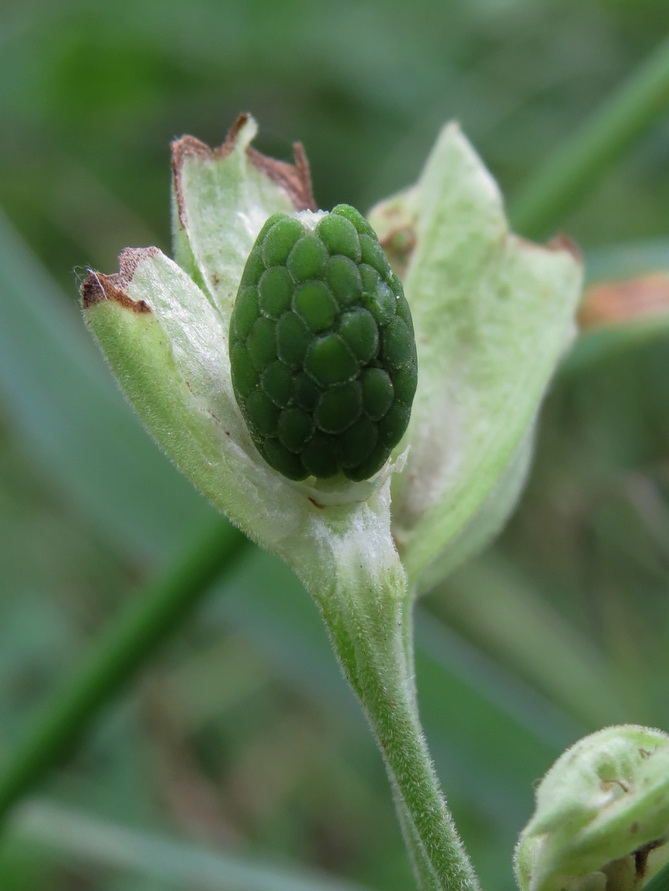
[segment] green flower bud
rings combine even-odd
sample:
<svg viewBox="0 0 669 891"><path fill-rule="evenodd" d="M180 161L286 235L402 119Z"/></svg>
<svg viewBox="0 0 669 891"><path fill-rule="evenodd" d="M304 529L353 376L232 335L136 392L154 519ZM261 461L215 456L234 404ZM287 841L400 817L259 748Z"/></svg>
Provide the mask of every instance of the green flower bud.
<svg viewBox="0 0 669 891"><path fill-rule="evenodd" d="M669 736L660 730L632 725L605 728L582 739L564 753L548 772L536 790L536 811L521 835L516 851L516 874L521 891L635 891L665 864L669 855Z"/></svg>
<svg viewBox="0 0 669 891"><path fill-rule="evenodd" d="M341 473L353 481L365 480L381 469L407 428L417 380L416 352L411 315L399 280L392 270L371 226L354 208L339 204L330 214L304 212L299 219L283 214L271 215L258 235L243 272L232 317L229 336L232 379L235 395L257 449L271 466L290 479L325 478Z"/></svg>

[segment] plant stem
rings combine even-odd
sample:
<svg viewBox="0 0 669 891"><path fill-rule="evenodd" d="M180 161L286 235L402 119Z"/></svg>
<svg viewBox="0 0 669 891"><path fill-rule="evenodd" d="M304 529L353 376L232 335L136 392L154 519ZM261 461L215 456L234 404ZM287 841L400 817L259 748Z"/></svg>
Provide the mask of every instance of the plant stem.
<svg viewBox="0 0 669 891"><path fill-rule="evenodd" d="M514 228L523 234L533 237L543 237L595 186L604 174L669 106L669 41L664 41L610 98L597 113L569 138L561 142L556 150L529 179L511 208L510 215Z"/></svg>
<svg viewBox="0 0 669 891"><path fill-rule="evenodd" d="M402 797L398 789L393 789L396 809L402 833L411 861L418 886L422 891L439 891L440 885L426 853L415 826L408 812Z"/></svg>
<svg viewBox="0 0 669 891"><path fill-rule="evenodd" d="M12 806L38 785L49 771L71 752L97 715L123 687L156 650L195 608L223 568L230 566L248 540L225 520L218 518L205 535L155 583L136 595L101 637L93 643L88 657L77 672L39 715L0 776L0 823L6 817Z"/></svg>
<svg viewBox="0 0 669 891"><path fill-rule="evenodd" d="M375 604L354 595L331 598L322 612L347 679L360 700L384 759L392 788L406 844L411 856L417 881L422 891L474 891L479 887L475 875L449 812L424 739L416 703L411 639L413 633L411 616L413 600L408 594L403 599L379 596Z"/></svg>
<svg viewBox="0 0 669 891"><path fill-rule="evenodd" d="M475 889L476 884L441 791L415 711L402 689L389 690L378 678L376 683L368 683L365 696L367 715L384 758L390 779L397 792L408 845L418 875L426 891L433 889Z"/></svg>

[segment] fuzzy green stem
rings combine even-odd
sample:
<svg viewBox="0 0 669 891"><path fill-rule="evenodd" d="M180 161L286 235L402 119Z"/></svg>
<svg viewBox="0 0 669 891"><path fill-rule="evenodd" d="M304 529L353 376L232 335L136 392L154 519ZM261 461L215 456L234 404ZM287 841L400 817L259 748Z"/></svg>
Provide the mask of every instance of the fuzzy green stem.
<svg viewBox="0 0 669 891"><path fill-rule="evenodd" d="M402 833L411 861L418 887L423 891L439 891L440 885L428 858L415 826L409 814L403 799L398 789L394 788L393 790L396 809Z"/></svg>
<svg viewBox="0 0 669 891"><path fill-rule="evenodd" d="M229 567L245 545L247 539L226 521L217 518L216 522L178 562L170 568L160 580L135 596L99 640L95 641L87 658L77 672L39 715L0 776L0 823L4 820L13 806L40 783L50 770L71 752L97 715L123 687L156 650L195 608L223 568Z"/></svg>
<svg viewBox="0 0 669 891"><path fill-rule="evenodd" d="M578 204L610 168L656 120L669 106L669 41L664 41L610 98L572 137L562 141L556 150L529 179L511 208L510 217L515 230L532 237L543 237L560 222L566 213Z"/></svg>
<svg viewBox="0 0 669 891"><path fill-rule="evenodd" d="M400 689L390 690L380 683L369 683L366 687L364 704L367 715L384 758L390 779L396 790L409 849L418 875L426 891L434 889L473 889L477 886L445 802L415 712L404 691Z"/></svg>
<svg viewBox="0 0 669 891"><path fill-rule="evenodd" d="M421 727L416 703L412 651L412 599L408 595L400 599L377 592L382 603L370 603L364 598L342 596L332 598L323 611L338 656L347 679L360 700L385 762L405 839L421 891L474 891L479 887L475 875L449 812L432 763Z"/></svg>

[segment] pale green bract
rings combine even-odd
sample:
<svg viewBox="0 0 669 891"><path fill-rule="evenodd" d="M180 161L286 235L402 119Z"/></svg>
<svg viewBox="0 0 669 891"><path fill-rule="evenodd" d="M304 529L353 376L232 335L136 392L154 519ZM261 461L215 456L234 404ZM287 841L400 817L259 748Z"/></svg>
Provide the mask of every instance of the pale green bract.
<svg viewBox="0 0 669 891"><path fill-rule="evenodd" d="M367 481L290 481L275 471L257 453L233 394L228 353L228 327L242 272L259 230L271 214L314 210L305 159L298 151L296 168L264 157L250 147L257 126L246 114L238 120L222 147L213 151L188 136L176 142L174 154L174 262L156 248L124 251L120 273L110 277L92 271L82 289L86 320L128 398L160 446L203 493L251 538L289 562L320 607L345 675L360 700L382 750L419 887L425 891L470 891L478 885L448 812L422 735L415 696L411 610L415 592L432 584L491 538L516 503L529 458L534 420L552 374L575 332L574 315L580 292L581 266L564 242L542 248L509 234L499 190L456 125L444 127L415 187L373 208L369 218L402 282L414 318L418 360L418 386L408 431L377 476Z"/></svg>
<svg viewBox="0 0 669 891"><path fill-rule="evenodd" d="M633 725L608 727L582 739L560 756L537 788L535 813L522 833L516 851L516 875L521 891L636 891L669 860L669 736L660 730Z"/></svg>

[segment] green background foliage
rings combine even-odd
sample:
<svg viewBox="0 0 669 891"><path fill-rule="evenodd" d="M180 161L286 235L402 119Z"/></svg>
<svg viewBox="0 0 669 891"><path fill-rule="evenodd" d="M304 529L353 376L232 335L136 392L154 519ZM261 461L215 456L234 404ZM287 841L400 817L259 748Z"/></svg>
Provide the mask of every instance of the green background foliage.
<svg viewBox="0 0 669 891"><path fill-rule="evenodd" d="M287 160L296 138L307 146L319 205L349 202L362 209L415 179L441 123L457 118L511 200L553 147L582 123L655 46L669 26L669 10L663 0L368 0L322 4L299 0L27 2L0 8L0 419L0 759L7 757L40 705L72 676L108 621L211 523L213 512L172 469L129 412L84 330L77 307L77 280L86 265L112 272L123 246L155 244L169 251L169 140L188 131L215 145L241 109L260 120L259 149ZM352 697L340 678L315 608L288 569L250 545L200 608L10 823L0 844L0 887L8 890L151 891L155 889L410 889L412 883L380 760ZM569 742L607 723L635 721L668 728L669 563L667 342L660 329L594 352L583 341L556 379L541 418L535 465L521 507L498 543L422 601L417 615L418 685L429 744L463 835L486 887L511 889L511 845L532 809L532 785ZM582 246L590 275L669 268L667 144L669 121L665 116L559 226Z"/></svg>

